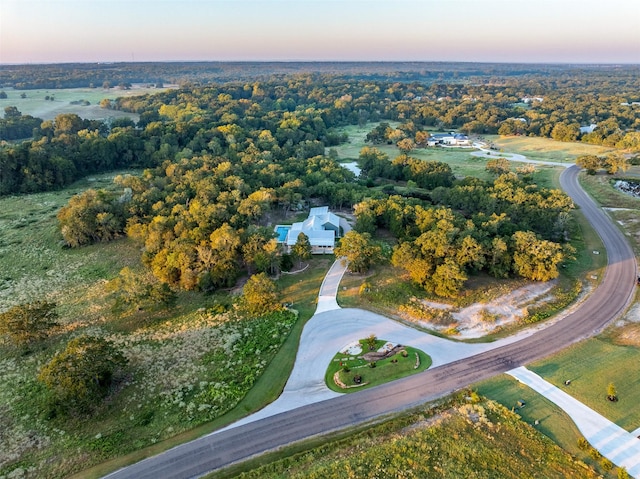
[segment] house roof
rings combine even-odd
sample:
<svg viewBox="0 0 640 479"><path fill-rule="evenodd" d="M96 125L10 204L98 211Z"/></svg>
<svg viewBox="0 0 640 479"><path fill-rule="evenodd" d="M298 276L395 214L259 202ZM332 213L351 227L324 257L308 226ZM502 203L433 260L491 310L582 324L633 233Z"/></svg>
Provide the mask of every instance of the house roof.
<svg viewBox="0 0 640 479"><path fill-rule="evenodd" d="M324 206L320 207L315 207L311 208L309 213L309 217L313 216L317 216L327 214L329 213L328 206Z"/></svg>
<svg viewBox="0 0 640 479"><path fill-rule="evenodd" d="M333 246L335 241L336 233L339 229L339 218L328 210L328 206L311 208L308 218L301 222L293 223L285 241L285 245L294 246L300 233L304 233L309 239L312 246Z"/></svg>
<svg viewBox="0 0 640 479"><path fill-rule="evenodd" d="M335 242L335 231L331 230L313 230L299 231L293 235L292 232L294 231L292 227L285 242L287 246L292 246L296 244L298 235L302 232L307 236L312 247L315 246L334 246Z"/></svg>

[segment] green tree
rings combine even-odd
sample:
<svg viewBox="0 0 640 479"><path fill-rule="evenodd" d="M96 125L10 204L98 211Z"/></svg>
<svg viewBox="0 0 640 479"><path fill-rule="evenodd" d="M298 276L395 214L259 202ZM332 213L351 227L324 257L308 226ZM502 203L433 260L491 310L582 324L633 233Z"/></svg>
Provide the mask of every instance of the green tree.
<svg viewBox="0 0 640 479"><path fill-rule="evenodd" d="M312 248L309 239L307 235L301 232L298 236L296 242L292 247L291 252L293 256L297 258L299 262L299 266L301 267L303 261L311 258L312 252Z"/></svg>
<svg viewBox="0 0 640 479"><path fill-rule="evenodd" d="M409 153L416 148L416 144L415 143L412 139L408 138L403 138L397 142L397 146L400 151L404 154L408 154Z"/></svg>
<svg viewBox="0 0 640 479"><path fill-rule="evenodd" d="M124 267L120 272L118 276L107 284L107 290L111 292L114 300L113 311L118 313L135 309L151 309L160 307L168 309L174 306L177 300L177 296L166 283L160 282L150 274L136 273L128 267Z"/></svg>
<svg viewBox="0 0 640 479"><path fill-rule="evenodd" d="M39 302L28 303L15 306L0 314L0 334L6 334L17 345L23 347L27 347L39 341L46 339L49 335L58 325L57 320L58 316L55 310L56 303L37 301Z"/></svg>
<svg viewBox="0 0 640 479"><path fill-rule="evenodd" d="M334 251L336 258L344 257L348 265L349 270L353 272L362 273L366 272L373 264L381 259L382 253L381 247L373 241L369 233L362 233L352 230L345 234Z"/></svg>
<svg viewBox="0 0 640 479"><path fill-rule="evenodd" d="M504 158L496 158L487 161L485 169L489 172L497 176L504 174L509 173L510 169L509 161Z"/></svg>
<svg viewBox="0 0 640 479"><path fill-rule="evenodd" d="M558 266L565 258L561 245L550 241L538 239L534 233L530 231L517 231L512 237L514 243L513 266L516 273L525 278L540 281L547 281L559 277Z"/></svg>
<svg viewBox="0 0 640 479"><path fill-rule="evenodd" d="M375 334L371 334L366 338L366 342L368 347L370 351L373 351L375 349L377 341L377 337Z"/></svg>
<svg viewBox="0 0 640 479"><path fill-rule="evenodd" d="M119 350L110 342L103 338L90 336L82 336L71 339L64 350L58 353L46 364L41 369L38 378L50 391L58 408L65 410L74 410L85 411L108 394L115 374L126 366L127 360Z"/></svg>
<svg viewBox="0 0 640 479"><path fill-rule="evenodd" d="M260 273L252 275L244 286L242 296L240 300L240 309L252 315L261 315L282 309L279 300L279 296L275 282L268 277L265 273Z"/></svg>
<svg viewBox="0 0 640 479"><path fill-rule="evenodd" d="M457 296L468 277L464 271L456 261L452 258L446 258L443 263L436 267L435 271L431 279L433 286L433 290L438 296L447 297L453 297Z"/></svg>
<svg viewBox="0 0 640 479"><path fill-rule="evenodd" d="M629 169L629 162L623 155L615 153L609 153L603 162L603 166L606 170L608 174L614 174L618 172L618 171L625 172Z"/></svg>
<svg viewBox="0 0 640 479"><path fill-rule="evenodd" d="M602 167L602 162L600 158L594 155L580 155L576 160L576 165L587 170L588 175L595 175L596 171Z"/></svg>
<svg viewBox="0 0 640 479"><path fill-rule="evenodd" d="M629 479L630 477L626 469L624 468L619 468L617 474L617 478L620 479Z"/></svg>
<svg viewBox="0 0 640 479"><path fill-rule="evenodd" d="M17 120L21 118L22 114L18 109L17 107L13 106L8 106L4 108L4 119L7 120Z"/></svg>

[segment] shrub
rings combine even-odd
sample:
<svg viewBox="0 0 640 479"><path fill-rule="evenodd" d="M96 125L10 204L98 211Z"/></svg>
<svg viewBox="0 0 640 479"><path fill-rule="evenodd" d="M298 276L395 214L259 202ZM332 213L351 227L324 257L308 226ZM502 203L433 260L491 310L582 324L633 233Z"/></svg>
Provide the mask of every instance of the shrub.
<svg viewBox="0 0 640 479"><path fill-rule="evenodd" d="M579 449L583 450L583 451L588 449L590 446L589 442L584 437L580 437L577 442Z"/></svg>
<svg viewBox="0 0 640 479"><path fill-rule="evenodd" d="M89 336L81 336L71 340L63 351L55 355L41 370L38 379L52 392L55 403L60 410L73 409L85 412L95 402L106 396L111 386L114 373L126 365L127 360L118 349L114 347L112 343L102 338Z"/></svg>

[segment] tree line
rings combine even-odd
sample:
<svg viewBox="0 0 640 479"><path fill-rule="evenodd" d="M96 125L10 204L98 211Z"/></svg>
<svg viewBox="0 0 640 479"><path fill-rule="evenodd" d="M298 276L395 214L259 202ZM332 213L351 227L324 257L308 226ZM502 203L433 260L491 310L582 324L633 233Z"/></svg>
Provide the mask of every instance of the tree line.
<svg viewBox="0 0 640 479"><path fill-rule="evenodd" d="M605 76L589 70L591 81L582 83L563 75L532 82L529 77L508 77L493 83L429 83L356 79L326 74L297 74L245 82L218 84L196 89L190 86L157 94L116 99L106 107L140 114L138 123L121 118L110 124L82 119L72 114L59 115L55 120L43 122L21 114L13 107L5 108L5 118L0 121L0 130L8 140L29 134L30 140L0 147L0 194L25 193L61 187L86 174L124 167L153 167L180 156L204 154L237 156L250 139L258 150L267 146L275 159L324 155L324 150L346 139L335 131L340 126L384 120L400 122L397 128L383 128L382 139L396 143L406 155L415 147L423 146L429 129L454 129L473 134L493 133L540 136L565 141L582 141L640 151L640 108L635 104L640 81L625 69ZM597 124L591 133L580 133L580 125ZM371 142L380 140L380 132L372 131ZM262 133L262 138L251 138L252 131Z"/></svg>

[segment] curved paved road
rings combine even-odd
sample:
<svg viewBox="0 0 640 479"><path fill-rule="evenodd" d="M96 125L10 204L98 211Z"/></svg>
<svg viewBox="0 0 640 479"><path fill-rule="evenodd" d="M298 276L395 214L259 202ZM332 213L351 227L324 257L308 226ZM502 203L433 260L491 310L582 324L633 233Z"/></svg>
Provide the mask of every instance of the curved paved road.
<svg viewBox="0 0 640 479"><path fill-rule="evenodd" d="M296 441L363 423L385 414L402 410L436 399L480 380L488 378L557 352L570 344L593 335L622 313L631 301L635 289L636 265L634 254L622 234L580 188L577 182L578 167L566 169L561 176L561 185L580 207L603 239L608 255L608 268L601 284L575 311L556 323L519 341L429 370L423 373L374 388L308 405L198 439L113 473L109 478L192 478Z"/></svg>

